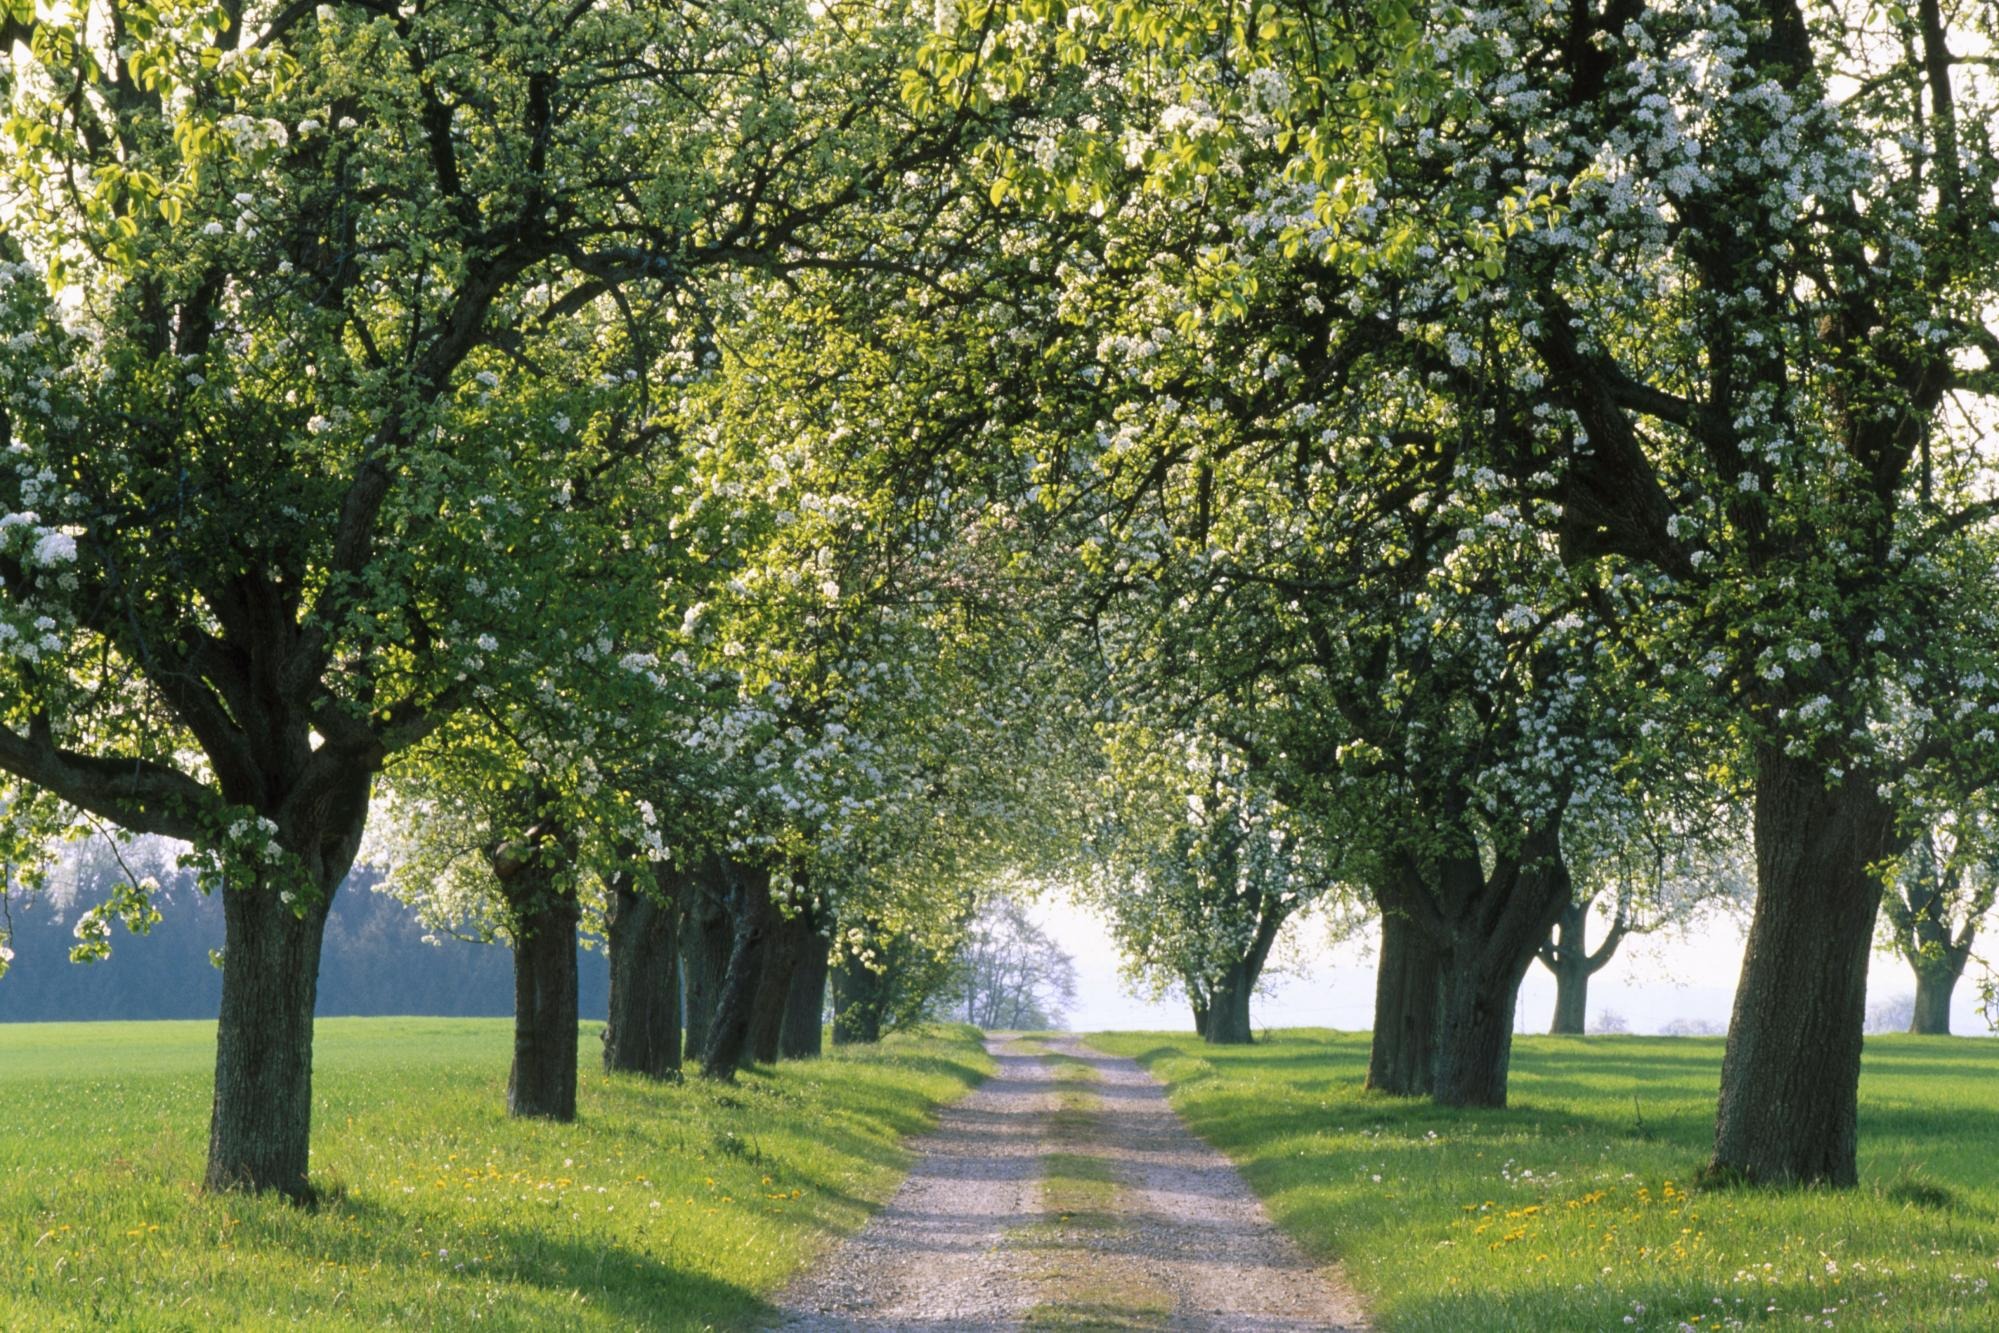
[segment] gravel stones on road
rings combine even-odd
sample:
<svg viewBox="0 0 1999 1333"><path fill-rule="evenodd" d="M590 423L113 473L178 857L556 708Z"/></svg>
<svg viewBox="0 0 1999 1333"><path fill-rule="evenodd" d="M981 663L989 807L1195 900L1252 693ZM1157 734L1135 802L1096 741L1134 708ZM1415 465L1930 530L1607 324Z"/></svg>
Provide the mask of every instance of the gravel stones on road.
<svg viewBox="0 0 1999 1333"><path fill-rule="evenodd" d="M1089 1082L1058 1084L1047 1061L1027 1045L988 1040L999 1071L971 1094L944 1111L935 1130L909 1144L920 1155L908 1178L880 1214L780 1296L778 1328L793 1333L872 1333L875 1329L976 1330L1042 1327L1083 1327L1250 1333L1367 1329L1360 1305L1336 1274L1315 1266L1277 1229L1231 1163L1184 1127L1155 1079L1133 1061L1100 1054L1072 1039L1055 1038L1048 1045L1095 1070ZM1054 1228L1057 1249L1049 1251L1050 1221L1039 1190L1046 1157L1055 1152L1101 1159L1117 1182L1115 1218L1097 1234ZM1051 1129L1062 1086L1092 1093L1088 1135L1079 1143L1071 1127L1058 1144ZM1099 1295L1105 1272L1117 1273L1147 1295L1126 1316ZM1086 1310L1065 1307L1062 1274L1072 1269L1092 1296Z"/></svg>

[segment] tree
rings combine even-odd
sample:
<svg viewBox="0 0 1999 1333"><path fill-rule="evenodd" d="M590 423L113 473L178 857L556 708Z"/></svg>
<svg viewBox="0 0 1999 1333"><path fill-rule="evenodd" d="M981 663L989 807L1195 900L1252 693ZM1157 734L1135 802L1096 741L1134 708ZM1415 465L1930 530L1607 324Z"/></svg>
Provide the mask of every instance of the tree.
<svg viewBox="0 0 1999 1333"><path fill-rule="evenodd" d="M1517 986L1569 895L1564 826L1595 821L1624 785L1669 766L1682 734L1658 727L1687 693L1612 628L1642 608L1645 588L1619 571L1573 569L1561 556L1556 478L1538 463L1562 438L1549 406L1506 357L1502 314L1462 308L1456 280L1418 253L1419 226L1355 244L1321 208L1371 229L1375 143L1427 123L1413 112L1453 96L1450 80L1427 70L1408 88L1394 82L1425 59L1415 16L1376 26L1313 6L1256 21L1208 7L1122 6L1104 25L1033 26L1034 4L970 6L932 48L975 57L955 88L971 101L1000 78L1062 62L1097 64L1103 105L1048 136L1033 160L997 163L995 188L1102 215L1101 237L1062 258L1064 356L1083 365L1034 437L1044 507L1070 517L1088 629L1118 700L1164 730L1198 726L1233 744L1288 807L1351 838L1350 861L1382 905L1384 938L1373 1084L1471 1104L1503 1104Z"/></svg>
<svg viewBox="0 0 1999 1333"><path fill-rule="evenodd" d="M1992 504L1968 401L1996 395L1994 183L1999 166L1988 134L1999 89L1959 52L1993 41L1990 6L1867 9L1761 0L1748 6L1277 7L1255 21L1219 6L1129 6L1118 21L1181 72L1220 67L1163 157L1214 173L1257 128L1242 108L1258 109L1299 190L1281 244L1316 256L1359 289L1362 337L1445 366L1482 360L1495 407L1538 413L1544 430L1466 434L1466 453L1544 502L1539 531L1578 575L1642 589L1615 622L1619 640L1712 687L1733 763L1752 792L1758 889L1718 1102L1713 1173L1756 1182L1853 1184L1864 977L1886 863L1902 848L1898 801L1908 786L1982 787L1995 761ZM1215 265L1208 281L1243 300L1259 272ZM1908 704L1934 685L1953 696L1949 709Z"/></svg>
<svg viewBox="0 0 1999 1333"><path fill-rule="evenodd" d="M898 278L863 284L836 270L745 286L716 375L689 404L687 436L701 442L706 503L727 505L743 560L687 610L697 661L733 673L735 700L683 736L689 751L716 756L714 769L678 795L668 825L713 831L707 840L733 857L766 857L790 887L769 929L782 943L750 1025L785 1046L778 1002L801 1015L790 1025L803 1041L815 1036L822 957L832 965L836 1042L865 1039L922 1011L985 884L1060 838L1059 776L1073 733L1040 685L1051 676L1011 565L1024 543L1008 501L1019 492L1015 461L997 448L967 448L1011 402L993 393L1039 354L1019 325L1021 277L1035 260L998 244L983 193L975 206L950 190L938 206L925 184L882 200L885 225L907 210L908 228L895 233ZM690 995L709 988L696 974L726 969L714 940L731 916L709 901L689 969Z"/></svg>
<svg viewBox="0 0 1999 1333"><path fill-rule="evenodd" d="M1253 1040L1250 1004L1284 925L1331 888L1335 872L1297 816L1259 788L1240 755L1209 736L1161 737L1142 728L1126 728L1109 736L1111 796L1093 844L1095 861L1084 880L1088 897L1106 912L1129 974L1156 992L1182 988L1193 1008L1196 1030L1208 1043L1243 1044Z"/></svg>
<svg viewBox="0 0 1999 1333"><path fill-rule="evenodd" d="M1969 818L1946 818L1919 833L1884 893L1882 932L1888 947L1914 970L1917 985L1907 1030L1917 1035L1950 1035L1952 997L1970 959L1979 927L1999 896L1999 866L1992 841L1994 820L1981 810Z"/></svg>
<svg viewBox="0 0 1999 1333"><path fill-rule="evenodd" d="M407 755L393 777L398 798L391 817L407 833L390 879L391 890L416 906L426 923L437 929L471 932L482 941L505 940L514 961L514 1043L507 1087L508 1114L565 1121L575 1119L578 1031L576 946L584 907L585 833L558 785L507 744L487 745L479 727L459 720Z"/></svg>
<svg viewBox="0 0 1999 1333"><path fill-rule="evenodd" d="M1557 980L1557 999L1551 1034L1582 1035L1589 980L1609 963L1627 936L1685 927L1708 908L1747 902L1750 878L1738 852L1743 840L1730 820L1702 820L1676 829L1655 800L1642 798L1630 817L1614 825L1632 839L1629 845L1589 848L1581 855L1575 894L1536 956ZM1608 929L1593 949L1587 933L1593 906L1609 918ZM1609 912L1600 910L1605 893L1612 896Z"/></svg>
<svg viewBox="0 0 1999 1333"><path fill-rule="evenodd" d="M606 1072L636 1074L655 1079L677 1078L682 1066L684 1009L680 961L682 922L688 891L686 873L664 860L641 856L637 847L627 843L619 848L622 865L606 885L605 936L611 976L607 1021L603 1036L603 1065Z"/></svg>
<svg viewBox="0 0 1999 1333"><path fill-rule="evenodd" d="M957 1018L986 1030L1041 1030L1061 1027L1076 990L1074 960L1030 917L1021 901L1008 893L992 897L965 931L955 956L950 979L932 1002L931 1011L940 1018Z"/></svg>
<svg viewBox="0 0 1999 1333"><path fill-rule="evenodd" d="M816 226L933 153L911 149L893 51L916 31L894 5L848 25L793 3L754 4L719 20L704 7L642 1L548 11L445 2L403 15L342 3L157 12L106 5L102 24L7 18L4 34L30 57L4 74L17 134L3 159L18 204L6 219L0 317L14 349L0 376L11 456L3 569L9 642L0 767L100 819L196 844L229 923L207 1185L308 1196L311 1018L325 911L360 843L373 780L389 756L429 735L477 691L483 642L523 610L510 538L578 477L571 450L613 455L654 436L649 330L696 308L706 278L750 265L811 262ZM634 337L591 347L572 316L593 308L629 324Z"/></svg>

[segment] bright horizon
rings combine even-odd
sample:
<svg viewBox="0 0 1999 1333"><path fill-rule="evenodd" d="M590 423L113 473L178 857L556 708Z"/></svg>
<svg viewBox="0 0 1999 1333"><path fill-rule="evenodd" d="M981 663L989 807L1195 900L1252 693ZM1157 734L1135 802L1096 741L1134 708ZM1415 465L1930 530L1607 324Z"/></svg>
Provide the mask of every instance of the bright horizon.
<svg viewBox="0 0 1999 1333"><path fill-rule="evenodd" d="M1679 1017L1727 1025L1744 947L1744 925L1725 916L1711 915L1685 931L1629 936L1608 965L1591 980L1588 1010L1592 1031L1600 1011L1620 1013L1634 1034L1650 1034ZM1372 1028L1375 927L1356 940L1332 945L1322 920L1312 917L1286 926L1288 954L1304 964L1273 979L1251 1002L1255 1028L1320 1027L1359 1032ZM1031 906L1031 915L1076 962L1078 988L1067 1024L1072 1031L1141 1030L1191 1030L1191 1016L1183 1000L1150 1001L1133 994L1119 974L1121 959L1101 914L1052 892ZM1516 1017L1516 1032L1546 1032L1552 1018L1556 982L1539 962L1532 965L1522 986ZM1904 961L1875 951L1868 974L1868 1007L1914 991L1914 976ZM1968 973L1953 996L1952 1031L1963 1036L1992 1036L1975 1003L1974 977ZM1591 946L1601 939L1603 923L1592 920Z"/></svg>

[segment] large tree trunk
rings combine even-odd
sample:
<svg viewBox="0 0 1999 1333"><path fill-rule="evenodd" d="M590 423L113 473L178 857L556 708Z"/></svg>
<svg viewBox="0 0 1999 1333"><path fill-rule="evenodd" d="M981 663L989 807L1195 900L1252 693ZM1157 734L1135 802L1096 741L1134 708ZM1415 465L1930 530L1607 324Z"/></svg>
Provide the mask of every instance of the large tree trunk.
<svg viewBox="0 0 1999 1333"><path fill-rule="evenodd" d="M835 1012L832 1037L835 1046L880 1041L883 1023L883 1011L887 988L885 976L865 966L844 949L838 963L831 969Z"/></svg>
<svg viewBox="0 0 1999 1333"><path fill-rule="evenodd" d="M1916 1035L1951 1036L1951 1005L1954 989L1960 974L1958 969L1941 965L1916 970L1917 984L1910 1033Z"/></svg>
<svg viewBox="0 0 1999 1333"><path fill-rule="evenodd" d="M1563 909L1557 922L1551 946L1542 952L1541 959L1555 977L1557 991L1556 1005L1550 1035L1585 1035L1589 978L1592 973L1585 940L1589 903L1573 902Z"/></svg>
<svg viewBox="0 0 1999 1333"><path fill-rule="evenodd" d="M1210 1013L1208 1006L1197 1000L1191 1003L1194 1025L1197 1036L1205 1040L1208 1036Z"/></svg>
<svg viewBox="0 0 1999 1333"><path fill-rule="evenodd" d="M692 1059L705 1050L710 1022L717 1004L726 970L732 941L731 923L720 896L723 892L712 869L687 883L687 904L681 942L684 997L685 1050Z"/></svg>
<svg viewBox="0 0 1999 1333"><path fill-rule="evenodd" d="M309 902L288 904L280 887L267 884L222 889L225 937L209 1149L204 1189L274 1191L300 1203L313 1200L309 1168L314 1013L325 923L333 900L358 851L366 822L373 770L363 765L328 785L316 810L320 827L281 826L278 841L310 876Z"/></svg>
<svg viewBox="0 0 1999 1333"><path fill-rule="evenodd" d="M824 1035L823 1018L828 979L830 941L814 927L805 937L802 950L792 973L780 1037L780 1056L789 1059L811 1058L822 1054Z"/></svg>
<svg viewBox="0 0 1999 1333"><path fill-rule="evenodd" d="M1398 1096L1428 1095L1433 1090L1439 997L1444 953L1431 933L1385 899L1382 905L1382 937L1378 964L1373 1035L1365 1086L1371 1090Z"/></svg>
<svg viewBox="0 0 1999 1333"><path fill-rule="evenodd" d="M1511 1041L1518 987L1526 969L1524 963L1508 975L1472 961L1447 968L1443 974L1438 1011L1438 1048L1433 1097L1440 1106L1502 1107L1506 1105Z"/></svg>
<svg viewBox="0 0 1999 1333"><path fill-rule="evenodd" d="M1563 959L1553 970L1557 989L1554 1016L1549 1030L1551 1035L1585 1036L1590 973L1586 967L1573 960Z"/></svg>
<svg viewBox="0 0 1999 1333"><path fill-rule="evenodd" d="M1910 1033L1916 1035L1951 1036L1951 1006L1955 988L1961 977L1969 955L1958 953L1934 960L1925 960L1915 966L1916 990Z"/></svg>
<svg viewBox="0 0 1999 1333"><path fill-rule="evenodd" d="M1754 837L1758 876L1757 895L1724 1058L1711 1174L1759 1183L1826 1183L1846 1187L1856 1183L1857 1095L1865 1001L1865 979L1882 885L1869 868L1895 851L1893 812L1868 781L1848 778L1830 785L1822 766L1766 747L1757 756Z"/></svg>
<svg viewBox="0 0 1999 1333"><path fill-rule="evenodd" d="M771 910L768 869L733 863L728 870L732 944L702 1056L702 1074L710 1079L731 1079L748 1054L751 1023L771 931Z"/></svg>
<svg viewBox="0 0 1999 1333"><path fill-rule="evenodd" d="M1253 1043L1250 1013L1250 998L1254 983L1246 963L1239 962L1229 967L1210 987L1206 1030L1201 1034L1207 1043L1219 1045L1239 1045Z"/></svg>
<svg viewBox="0 0 1999 1333"><path fill-rule="evenodd" d="M578 1051L577 928L580 912L578 901L561 880L561 869L553 864L547 848L541 848L529 862L502 878L513 938L515 997L514 1049L507 1090L509 1115L568 1121L575 1119Z"/></svg>
<svg viewBox="0 0 1999 1333"><path fill-rule="evenodd" d="M748 1044L750 1059L759 1064L774 1063L780 1056L783 1026L793 980L810 928L802 913L784 918L773 909L765 955L753 1002Z"/></svg>
<svg viewBox="0 0 1999 1333"><path fill-rule="evenodd" d="M1511 1042L1518 991L1526 971L1573 891L1561 857L1557 825L1530 833L1518 853L1501 856L1488 876L1477 859L1445 858L1440 867L1449 944L1439 996L1434 1101L1445 1106L1503 1107L1506 1103Z"/></svg>
<svg viewBox="0 0 1999 1333"><path fill-rule="evenodd" d="M309 1167L313 1024L323 931L335 887L323 888L319 900L297 914L270 885L222 889L225 941L209 1151L204 1187L209 1190L275 1191L299 1202L310 1202Z"/></svg>
<svg viewBox="0 0 1999 1333"><path fill-rule="evenodd" d="M613 886L606 923L609 976L608 1020L604 1036L603 1060L606 1071L634 1073L657 1079L677 1076L682 1059L679 956L680 876L664 861L646 866L633 865Z"/></svg>

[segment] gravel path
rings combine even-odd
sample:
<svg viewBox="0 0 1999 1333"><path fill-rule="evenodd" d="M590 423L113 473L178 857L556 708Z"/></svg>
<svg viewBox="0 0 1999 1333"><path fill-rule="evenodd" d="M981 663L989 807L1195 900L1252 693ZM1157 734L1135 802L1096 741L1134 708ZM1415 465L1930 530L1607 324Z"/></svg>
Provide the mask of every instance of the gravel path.
<svg viewBox="0 0 1999 1333"><path fill-rule="evenodd" d="M1004 1043L989 1038L987 1048L999 1064L996 1074L942 1113L937 1128L908 1145L921 1156L898 1191L862 1231L837 1248L824 1263L788 1288L777 1303L786 1316L776 1327L796 1333L852 1333L886 1329L975 1330L1018 1326L1037 1296L1018 1271L1018 1254L1007 1246L1008 1232L1037 1213L1042 1155L1057 1094L1045 1061L1033 1055L1009 1054Z"/></svg>
<svg viewBox="0 0 1999 1333"><path fill-rule="evenodd" d="M1167 1104L1164 1089L1134 1061L1102 1055L1071 1039L1054 1039L1047 1045L1094 1068L1095 1081L1066 1086L1095 1093L1095 1110L1084 1140L1050 1136L1059 1094L1047 1061L989 1040L999 1073L942 1115L937 1130L910 1145L922 1155L900 1190L870 1224L779 1297L780 1328L795 1333L857 1333L901 1328L946 1331L1016 1328L1048 1322L1074 1327L1062 1284L1073 1273L1080 1302L1095 1312L1088 1325L1192 1333L1292 1333L1305 1330L1364 1332L1360 1305L1334 1274L1315 1267L1270 1222L1261 1205L1228 1160L1189 1132ZM1043 1209L1038 1185L1047 1153L1089 1156L1106 1163L1118 1184L1113 1228L1086 1232L1067 1231ZM1097 1298L1106 1271L1143 1293L1126 1317Z"/></svg>
<svg viewBox="0 0 1999 1333"><path fill-rule="evenodd" d="M1233 1333L1290 1333L1305 1330L1365 1330L1360 1303L1335 1275L1317 1268L1276 1227L1231 1162L1187 1129L1168 1103L1164 1087L1133 1060L1103 1055L1069 1038L1048 1045L1095 1068L1104 1111L1092 1153L1109 1160L1127 1189L1128 1211L1121 1217L1130 1246L1123 1258L1137 1274L1172 1297L1172 1315L1148 1327Z"/></svg>

